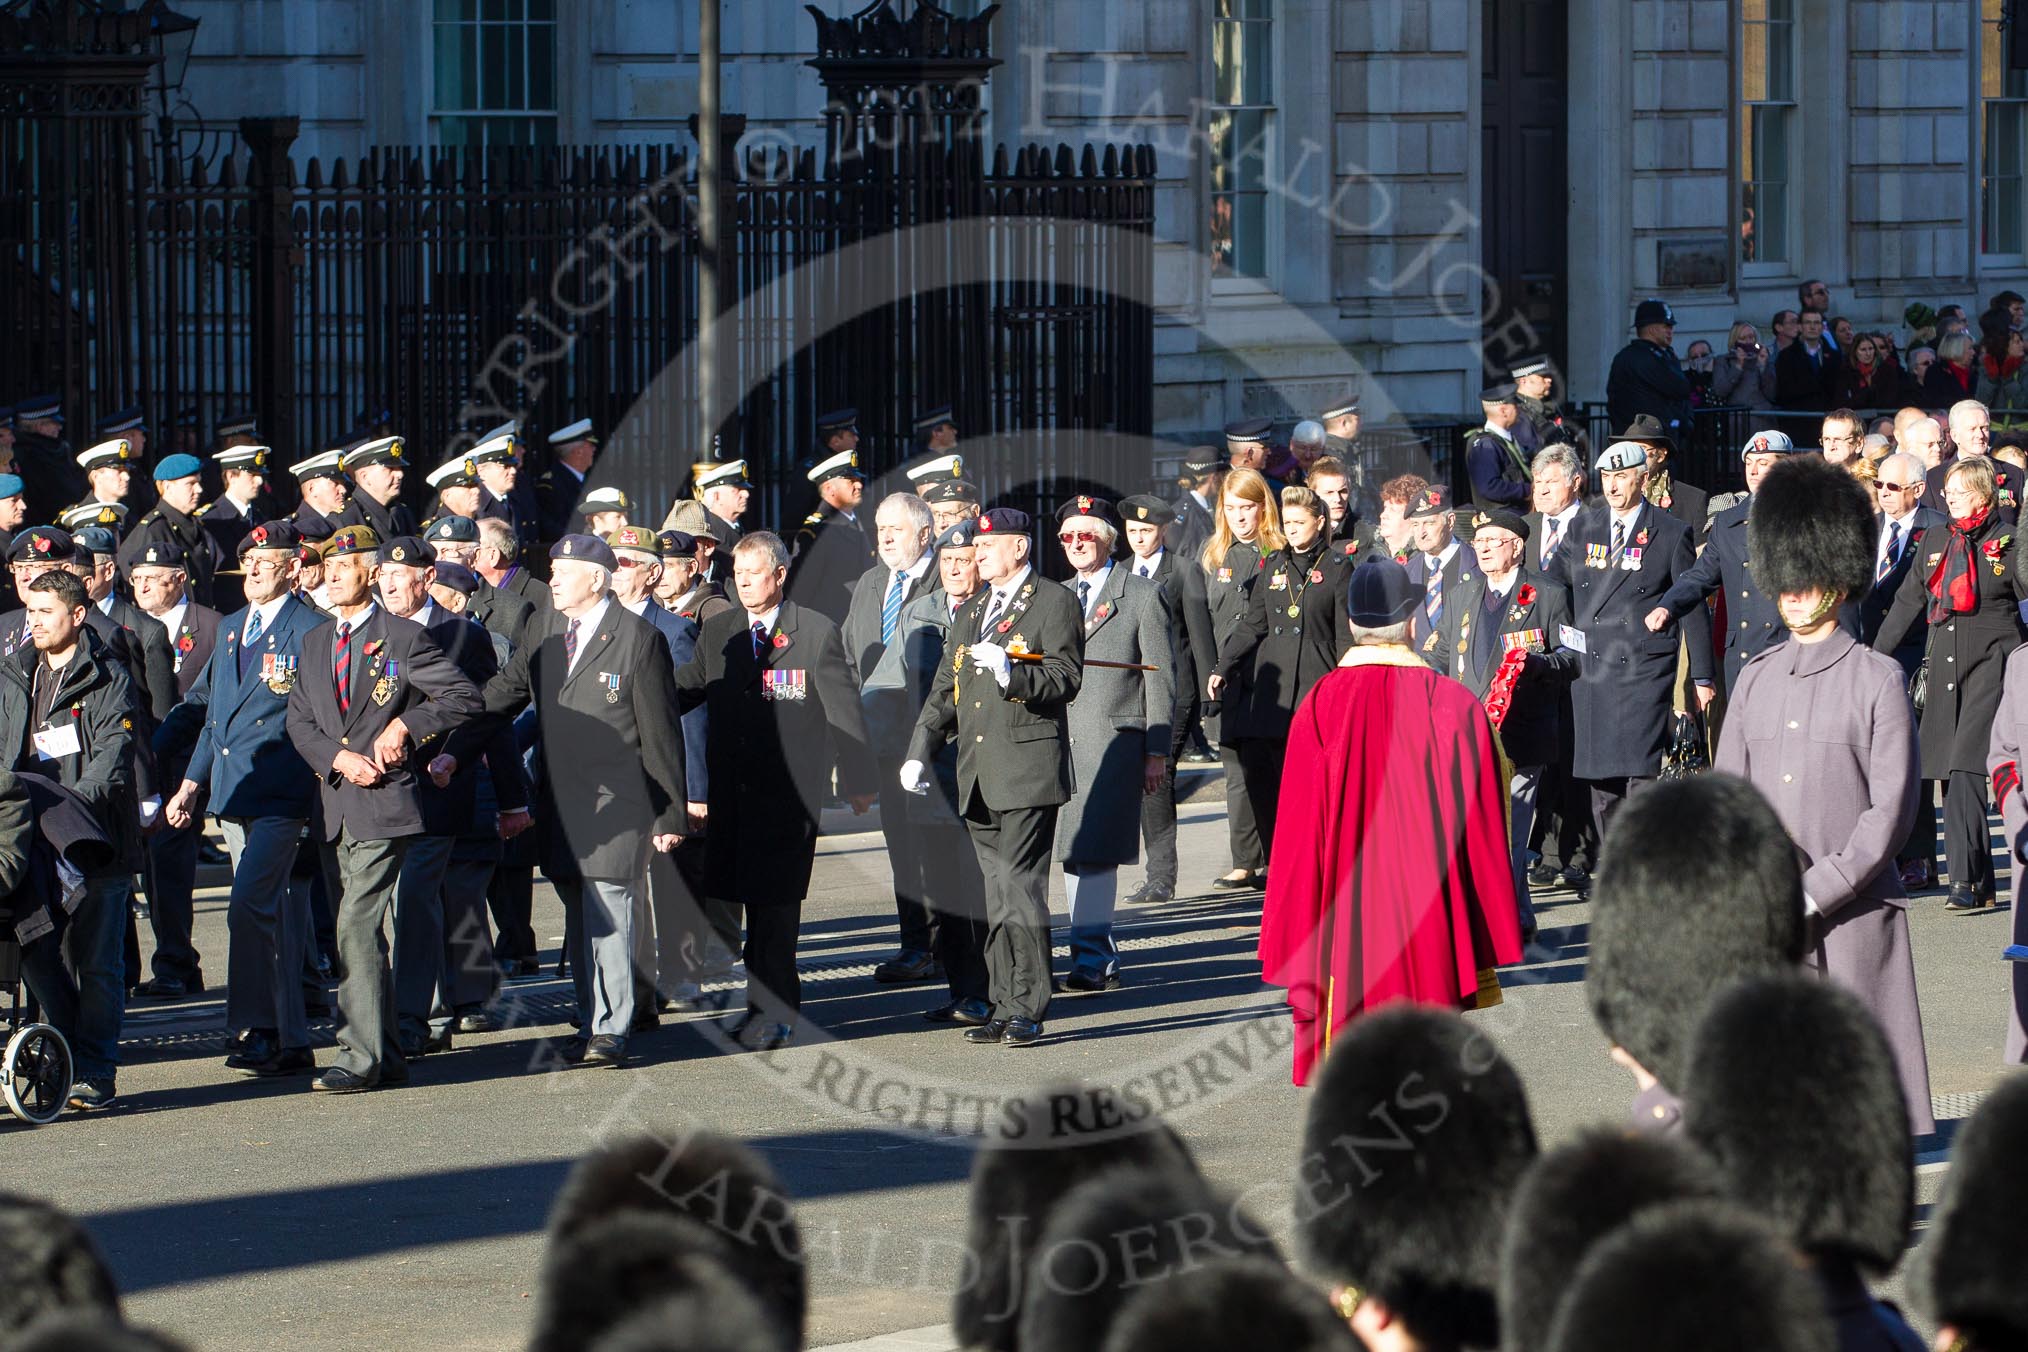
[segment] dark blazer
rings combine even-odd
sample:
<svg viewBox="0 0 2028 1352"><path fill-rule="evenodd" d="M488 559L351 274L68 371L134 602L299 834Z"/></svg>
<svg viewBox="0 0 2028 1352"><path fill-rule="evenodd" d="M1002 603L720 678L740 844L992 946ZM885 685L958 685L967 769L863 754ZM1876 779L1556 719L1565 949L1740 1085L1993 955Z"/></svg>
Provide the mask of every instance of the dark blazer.
<svg viewBox="0 0 2028 1352"><path fill-rule="evenodd" d="M1192 492L1186 491L1171 504L1178 516L1165 533L1165 548L1192 562L1199 561L1204 546L1216 531L1215 509L1200 504Z"/></svg>
<svg viewBox="0 0 2028 1352"><path fill-rule="evenodd" d="M1780 614L1777 599L1763 593L1749 571L1747 553L1748 516L1752 498L1726 508L1713 518L1703 550L1692 565L1657 603L1680 619L1721 589L1725 597L1724 688L1730 694L1746 661L1787 638L1787 628Z"/></svg>
<svg viewBox="0 0 2028 1352"><path fill-rule="evenodd" d="M297 528L307 540L318 541L325 539L336 532L337 523L305 502L300 503L292 519Z"/></svg>
<svg viewBox="0 0 2028 1352"><path fill-rule="evenodd" d="M584 878L626 881L641 876L654 836L684 832L686 781L683 744L677 725L677 698L667 642L661 632L611 599L594 634L581 631L575 668L565 661L567 618L552 609L543 612L507 666L485 689L487 713L508 718L532 702L538 714L544 816L554 831L552 839Z"/></svg>
<svg viewBox="0 0 2028 1352"><path fill-rule="evenodd" d="M87 628L80 635L78 652L59 674L45 729L59 729L66 724L75 730L79 751L44 760L32 742L32 679L41 656L30 644L0 665L0 753L17 770L46 775L84 799L115 848L117 865L128 869L139 865L140 832L133 771L135 724L133 695L127 673L110 658L98 634Z"/></svg>
<svg viewBox="0 0 2028 1352"><path fill-rule="evenodd" d="M523 642L527 626L536 608L535 602L518 593L493 586L483 578L478 578L479 585L468 601L466 615L491 632L500 634L506 638L511 648L518 648Z"/></svg>
<svg viewBox="0 0 2028 1352"><path fill-rule="evenodd" d="M567 467L557 463L546 470L536 483L537 529L541 542L553 543L567 534L582 531L583 519L576 507L587 487L586 480Z"/></svg>
<svg viewBox="0 0 2028 1352"><path fill-rule="evenodd" d="M1171 647L1175 664L1175 707L1172 717L1172 755L1177 753L1187 728L1188 713L1204 696L1205 682L1216 664L1217 653L1203 570L1192 561L1165 548L1151 576L1161 587L1171 613ZM1128 561L1130 567L1138 567L1138 559Z"/></svg>
<svg viewBox="0 0 2028 1352"><path fill-rule="evenodd" d="M842 626L851 605L859 579L878 562L870 534L871 509L863 509L849 521L841 511L823 504L804 518L789 541L792 554L789 578L789 595L797 604L816 609Z"/></svg>
<svg viewBox="0 0 2028 1352"><path fill-rule="evenodd" d="M707 508L705 515L707 528L718 545L712 555L708 573L709 580L724 586L730 585L731 577L731 551L745 531L735 523L729 523Z"/></svg>
<svg viewBox="0 0 2028 1352"><path fill-rule="evenodd" d="M350 525L362 525L371 528L382 542L397 536L419 534L419 529L413 510L399 498L391 505L383 505L364 492L355 490L346 507L333 521L338 528Z"/></svg>
<svg viewBox="0 0 2028 1352"><path fill-rule="evenodd" d="M289 693L299 675L303 639L328 618L292 594L256 642L259 651L241 680L238 648L248 618L244 609L220 620L218 642L192 687L156 734L157 751L173 755L190 748L184 777L209 789L209 810L220 816L243 818L275 817L309 819L316 794L317 774L309 769L287 733Z"/></svg>
<svg viewBox="0 0 2028 1352"><path fill-rule="evenodd" d="M1478 577L1476 556L1469 544L1459 541L1458 546L1442 566L1442 594L1444 609L1448 609L1449 597L1460 585ZM1430 556L1420 550L1412 550L1406 566L1411 584L1420 591L1426 590L1430 572ZM1426 619L1426 600L1418 603L1412 618L1414 641L1419 645L1429 637L1430 626Z"/></svg>
<svg viewBox="0 0 2028 1352"><path fill-rule="evenodd" d="M1778 406L1790 410L1824 412L1838 406L1837 401L1844 392L1846 378L1842 355L1827 343L1821 344L1815 362L1799 338L1778 355L1775 365Z"/></svg>
<svg viewBox="0 0 2028 1352"><path fill-rule="evenodd" d="M988 635L981 635L980 626L993 591L985 585L952 617L946 653L913 734L907 757L930 765L947 735L957 734L959 804L969 805L976 794L989 811L1059 805L1071 798L1072 784L1067 709L1081 687L1084 626L1074 597L1068 590L1030 570ZM1006 647L1019 641L1044 661L1012 663L1007 688L967 660L965 650L982 637Z"/></svg>
<svg viewBox="0 0 2028 1352"><path fill-rule="evenodd" d="M1532 435L1530 424L1523 420L1516 425L1514 438L1504 437L1487 427L1475 433L1465 453L1465 465L1471 488L1471 500L1476 506L1496 505L1516 510L1528 508L1532 499L1532 478L1528 463L1529 448L1520 444L1519 437L1525 430Z"/></svg>
<svg viewBox="0 0 2028 1352"><path fill-rule="evenodd" d="M158 620L157 628L164 628L164 637L170 649L175 696L179 701L195 685L214 649L222 617L218 611L191 601L186 605L176 633L170 635Z"/></svg>
<svg viewBox="0 0 2028 1352"><path fill-rule="evenodd" d="M538 612L552 608L552 598L547 583L533 573L525 563L516 567L498 589L523 598Z"/></svg>
<svg viewBox="0 0 2028 1352"><path fill-rule="evenodd" d="M675 613L694 621L700 626L717 615L737 608L736 603L727 597L719 582L699 580Z"/></svg>
<svg viewBox="0 0 2028 1352"><path fill-rule="evenodd" d="M1909 518L1896 563L1872 585L1860 606L1860 640L1870 646L1878 633L1901 585L1919 559L1926 558L1929 551L1921 543L1933 531L1940 531L1948 525L1948 517L1919 504ZM1906 676L1912 676L1922 659L1928 631L1926 616L1919 615L1892 654ZM1875 513L1874 547L1877 555L1885 525L1884 516Z"/></svg>
<svg viewBox="0 0 2028 1352"><path fill-rule="evenodd" d="M1215 670L1224 680L1219 739L1228 745L1244 739L1286 739L1295 709L1314 684L1334 668L1350 643L1345 608L1347 581L1352 566L1340 555L1320 546L1301 559L1286 548L1270 556L1266 568L1251 590L1246 612L1219 647ZM1293 604L1301 614L1291 617L1286 611Z"/></svg>
<svg viewBox="0 0 2028 1352"><path fill-rule="evenodd" d="M416 622L393 616L377 603L351 634L350 707L346 714L339 711L333 667L337 618L325 619L303 639L299 672L289 697L286 725L291 740L322 785L323 821L327 840L338 841L341 831L357 839L387 839L424 833L420 780L425 765L416 748L479 714L477 690ZM331 767L342 749L371 758L374 740L399 716L414 741L407 760L368 789L353 784Z"/></svg>
<svg viewBox="0 0 2028 1352"><path fill-rule="evenodd" d="M1563 694L1579 667L1579 654L1561 645L1561 629L1571 623L1569 594L1561 583L1524 568L1494 623L1495 643L1482 666L1473 640L1474 629L1486 622L1486 581L1482 575L1459 587L1454 607L1448 600L1435 647L1427 654L1433 667L1463 683L1483 702L1507 650L1516 646L1531 651L1498 734L1504 751L1515 766L1545 766L1561 760ZM1523 605L1524 587L1529 598Z"/></svg>
<svg viewBox="0 0 2028 1352"><path fill-rule="evenodd" d="M708 713L700 706L681 715L688 802L708 803ZM680 671L694 656L701 628L696 620L669 610L651 597L639 616L650 623L665 638L674 671Z"/></svg>
<svg viewBox="0 0 2028 1352"><path fill-rule="evenodd" d="M1994 460L1995 495L1994 512L2010 523L2018 520L2022 495L2022 477L2014 467L2003 461ZM1925 492L1918 505L1929 509L1948 522L1949 514L1942 490L1955 459L1949 459L1928 470L1925 476Z"/></svg>
<svg viewBox="0 0 2028 1352"><path fill-rule="evenodd" d="M1574 628L1583 636L1584 649L1571 698L1576 741L1571 773L1581 780L1656 776L1669 727L1679 648L1687 642L1691 678L1712 680L1709 613L1700 604L1658 634L1646 630L1645 616L1693 565L1692 529L1670 514L1643 502L1634 519L1627 557L1611 559L1612 517L1604 502L1583 513L1568 533L1570 542L1550 577L1570 589ZM1641 551L1635 567L1624 567L1634 549Z"/></svg>
<svg viewBox="0 0 2028 1352"><path fill-rule="evenodd" d="M858 692L835 625L819 612L785 600L759 656L744 608L716 615L702 627L694 654L675 677L681 708L707 710L710 828L706 836L706 894L754 905L793 905L806 896L822 804L828 799L834 764L842 793L849 797L877 792L877 769L867 742Z"/></svg>
<svg viewBox="0 0 2028 1352"><path fill-rule="evenodd" d="M200 511L197 520L213 541L221 570L238 559L238 545L252 528L268 519L259 498L244 513L227 499L222 497ZM245 604L241 577L233 574L213 576L213 595L207 603L225 613L238 609Z"/></svg>
<svg viewBox="0 0 2028 1352"><path fill-rule="evenodd" d="M418 780L425 835L454 837L469 836L473 830L482 760L491 784L496 811L516 811L528 808L529 794L522 759L511 725L477 718L427 739L419 739L411 753L418 767L424 769L435 756L448 753L458 762L450 784L440 789L425 773ZM499 669L489 632L469 618L434 608L425 632L476 689L483 689Z"/></svg>
<svg viewBox="0 0 2028 1352"><path fill-rule="evenodd" d="M197 518L183 514L159 500L134 526L118 550L117 559L122 574L127 575L151 543L173 542L185 552L191 598L207 605L212 604L214 578L218 568L224 565L217 543Z"/></svg>
<svg viewBox="0 0 2028 1352"><path fill-rule="evenodd" d="M867 734L876 756L883 761L898 763L904 756L920 706L905 689L880 687L866 688L886 648L881 639L881 617L892 572L886 565L877 563L856 578L840 633L852 681L860 693ZM902 609L917 597L943 591L933 556L925 573L904 585Z"/></svg>
<svg viewBox="0 0 2028 1352"><path fill-rule="evenodd" d="M1258 546L1235 541L1228 550L1223 564L1207 574L1206 588L1207 606L1212 620L1214 647L1220 646L1245 615L1250 593L1264 566ZM1200 552L1184 557L1192 559L1202 558Z"/></svg>

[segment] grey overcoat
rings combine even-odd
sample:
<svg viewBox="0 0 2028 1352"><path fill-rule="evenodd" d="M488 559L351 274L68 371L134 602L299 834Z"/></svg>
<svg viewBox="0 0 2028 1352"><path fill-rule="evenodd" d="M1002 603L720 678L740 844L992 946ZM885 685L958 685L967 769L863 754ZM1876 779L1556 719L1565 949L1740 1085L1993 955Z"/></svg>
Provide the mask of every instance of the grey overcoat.
<svg viewBox="0 0 2028 1352"><path fill-rule="evenodd" d="M1130 567L1117 562L1107 575L1085 623L1085 658L1154 665L1158 670L1146 673L1086 666L1083 683L1068 712L1075 791L1059 815L1055 840L1055 860L1091 865L1130 864L1138 861L1144 757L1170 755L1175 663L1171 648L1171 611L1159 583L1132 575Z"/></svg>
<svg viewBox="0 0 2028 1352"><path fill-rule="evenodd" d="M2004 834L2017 877L2028 864L2028 802L2023 801L2021 778L2024 747L2028 747L2028 645L2015 648L2005 663L2003 692L1991 729L1988 769L2002 818ZM2005 1061L2010 1064L2028 1063L2028 962L2010 963L2009 1021L2005 1044ZM2028 912L2017 884L2012 912L2011 944L2028 946Z"/></svg>
<svg viewBox="0 0 2028 1352"><path fill-rule="evenodd" d="M1914 722L1900 667L1892 658L1867 649L1840 628L1819 644L1784 642L1753 657L1743 667L1721 735L1716 768L1745 777L1770 800L1802 857L1804 893L1815 909L1808 965L1853 991L1874 1011L1892 1046L1916 1134L1933 1131L1927 1066L1906 911L1894 857L1912 822L1919 779Z"/></svg>

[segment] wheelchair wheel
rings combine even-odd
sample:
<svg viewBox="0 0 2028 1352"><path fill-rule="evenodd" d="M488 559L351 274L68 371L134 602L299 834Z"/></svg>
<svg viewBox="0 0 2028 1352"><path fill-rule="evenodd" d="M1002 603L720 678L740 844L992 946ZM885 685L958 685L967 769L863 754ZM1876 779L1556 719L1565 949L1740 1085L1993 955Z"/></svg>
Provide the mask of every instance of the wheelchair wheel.
<svg viewBox="0 0 2028 1352"><path fill-rule="evenodd" d="M52 1122L64 1111L72 1086L73 1064L68 1044L58 1031L47 1024L33 1024L22 1027L9 1039L0 1068L0 1088L10 1109L22 1120L39 1126Z"/></svg>

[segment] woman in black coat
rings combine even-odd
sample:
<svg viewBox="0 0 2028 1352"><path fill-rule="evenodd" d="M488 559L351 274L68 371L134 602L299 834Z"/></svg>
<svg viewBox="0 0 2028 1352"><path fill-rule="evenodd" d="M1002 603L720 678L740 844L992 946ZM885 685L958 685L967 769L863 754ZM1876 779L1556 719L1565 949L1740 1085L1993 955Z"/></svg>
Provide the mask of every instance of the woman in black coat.
<svg viewBox="0 0 2028 1352"><path fill-rule="evenodd" d="M1244 615L1221 640L1215 673L1209 683L1209 694L1222 699L1221 741L1236 748L1248 797L1253 806L1262 845L1270 866L1277 806L1288 735L1296 708L1320 678L1334 668L1350 642L1344 607L1349 560L1329 547L1328 510L1314 492L1293 486L1282 491L1281 509L1286 545L1266 558L1262 574L1253 586Z"/></svg>
<svg viewBox="0 0 2028 1352"><path fill-rule="evenodd" d="M1942 491L1952 519L1948 530L1928 532L1871 646L1889 656L1926 611L1929 623L1925 701L1919 728L1922 778L1946 782L1945 833L1950 892L1945 906L1954 911L1984 910L1995 906L1995 875L1987 823L1987 751L2008 655L2028 637L2016 604L2028 591L2021 577L2012 526L1995 510L1995 485L1990 461L1980 457L1955 462Z"/></svg>
<svg viewBox="0 0 2028 1352"><path fill-rule="evenodd" d="M1267 557L1284 546L1276 503L1265 477L1251 469L1234 469L1223 476L1220 487L1220 508L1215 533L1204 547L1200 560L1207 574L1207 603L1213 629L1213 641L1220 649L1244 619ZM1220 714L1218 737L1226 790L1232 869L1212 881L1213 888L1230 890L1264 886L1266 853L1236 745Z"/></svg>

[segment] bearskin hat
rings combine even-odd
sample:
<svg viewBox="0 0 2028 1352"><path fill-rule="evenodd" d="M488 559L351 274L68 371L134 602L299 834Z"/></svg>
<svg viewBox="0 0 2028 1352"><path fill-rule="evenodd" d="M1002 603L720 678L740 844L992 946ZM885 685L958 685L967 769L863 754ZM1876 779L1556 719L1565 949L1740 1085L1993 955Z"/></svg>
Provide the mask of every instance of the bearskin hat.
<svg viewBox="0 0 2028 1352"><path fill-rule="evenodd" d="M1008 1352L1018 1346L1020 1306L1030 1254L1060 1201L1084 1180L1126 1166L1146 1166L1172 1177L1197 1171L1183 1140L1160 1121L1123 1112L1123 1101L1109 1089L1062 1083L1007 1102L974 1160L969 1201L967 1252L976 1268L960 1275L952 1306L952 1329L961 1346Z"/></svg>
<svg viewBox="0 0 2028 1352"><path fill-rule="evenodd" d="M1683 1086L1685 1131L1719 1163L1733 1198L1766 1216L1797 1248L1814 1256L1839 1256L1885 1273L1897 1264L1914 1214L1914 1163L1907 1104L1890 1046L1874 1016L1854 995L1825 980L1798 972L1747 980L1715 998L1693 1038Z"/></svg>
<svg viewBox="0 0 2028 1352"><path fill-rule="evenodd" d="M1678 1200L1722 1198L1724 1180L1710 1159L1683 1141L1615 1128L1597 1128L1543 1155L1522 1178L1512 1201L1502 1253L1500 1287L1502 1347L1508 1352L1545 1352L1557 1304L1592 1246L1643 1209Z"/></svg>
<svg viewBox="0 0 2028 1352"><path fill-rule="evenodd" d="M1398 1003L1353 1021L1331 1052L1316 1079L1305 1128L1295 1207L1298 1238L1307 1264L1317 1275L1385 1301L1420 1341L1442 1345L1491 1346L1499 1337L1496 1301L1501 1239L1511 1194L1538 1149L1520 1076L1492 1043L1454 1012Z"/></svg>
<svg viewBox="0 0 2028 1352"><path fill-rule="evenodd" d="M1992 1091L1958 1135L1921 1264L1925 1302L1936 1324L1954 1326L1979 1349L2028 1349L2028 1249L2020 1243L2020 1227L2028 1206L2028 1072L2016 1071Z"/></svg>
<svg viewBox="0 0 2028 1352"><path fill-rule="evenodd" d="M9 1352L188 1352L186 1345L155 1329L139 1328L121 1322L102 1312L64 1312L47 1315L33 1322L19 1338L5 1342Z"/></svg>
<svg viewBox="0 0 2028 1352"><path fill-rule="evenodd" d="M731 1248L727 1260L770 1310L792 1323L795 1342L801 1342L807 1306L807 1266L791 1201L770 1166L751 1148L710 1131L690 1130L666 1140L645 1133L602 1145L574 1166L560 1189L547 1222L552 1244L591 1224L631 1210L685 1216L720 1234Z"/></svg>
<svg viewBox="0 0 2028 1352"><path fill-rule="evenodd" d="M1867 492L1854 475L1813 455L1784 456L1764 477L1754 495L1747 522L1749 558L1756 585L1768 597L1820 588L1851 597L1864 597L1874 574L1876 529Z"/></svg>
<svg viewBox="0 0 2028 1352"><path fill-rule="evenodd" d="M800 1352L780 1339L779 1332L750 1294L722 1271L713 1280L696 1282L677 1293L652 1300L617 1322L593 1345L592 1352Z"/></svg>
<svg viewBox="0 0 2028 1352"><path fill-rule="evenodd" d="M1192 1170L1147 1168L1112 1171L1082 1182L1058 1203L1030 1259L1025 1275L1017 1344L1026 1349L1098 1348L1122 1305L1146 1284L1165 1284L1180 1274L1191 1280L1207 1257L1280 1256L1264 1227Z"/></svg>
<svg viewBox="0 0 2028 1352"><path fill-rule="evenodd" d="M703 1346L735 1346L761 1352L783 1352L800 1347L800 1325L791 1326L785 1312L770 1308L738 1269L738 1246L710 1227L679 1213L627 1210L588 1224L551 1243L544 1255L530 1352L587 1352L611 1328L650 1303L682 1297L692 1309L711 1312L703 1333L725 1318L750 1313L752 1322L738 1343L721 1340Z"/></svg>
<svg viewBox="0 0 2028 1352"><path fill-rule="evenodd" d="M1713 1348L1751 1348L1758 1352L1832 1352L1838 1345L1821 1286L1805 1260L1764 1221L1731 1203L1685 1200L1645 1209L1593 1246L1559 1305L1548 1345L1552 1352L1705 1352Z"/></svg>
<svg viewBox="0 0 2028 1352"><path fill-rule="evenodd" d="M1138 1290L1120 1311L1101 1347L1102 1352L1227 1352L1236 1347L1256 1347L1282 1352L1363 1352L1363 1345L1323 1294L1280 1262L1257 1257L1213 1260L1192 1272L1186 1280L1154 1282Z"/></svg>
<svg viewBox="0 0 2028 1352"><path fill-rule="evenodd" d="M1670 1090L1680 1094L1686 1045L1713 995L1745 976L1794 969L1804 956L1805 929L1801 877L1794 849L1771 804L1745 780L1716 772L1649 785L1621 805L1604 839L1595 881L1585 995L1600 1029Z"/></svg>
<svg viewBox="0 0 2028 1352"><path fill-rule="evenodd" d="M58 1311L93 1312L117 1319L121 1313L117 1284L90 1234L66 1212L41 1200L0 1191L0 1274L0 1329L19 1330L42 1315Z"/></svg>

